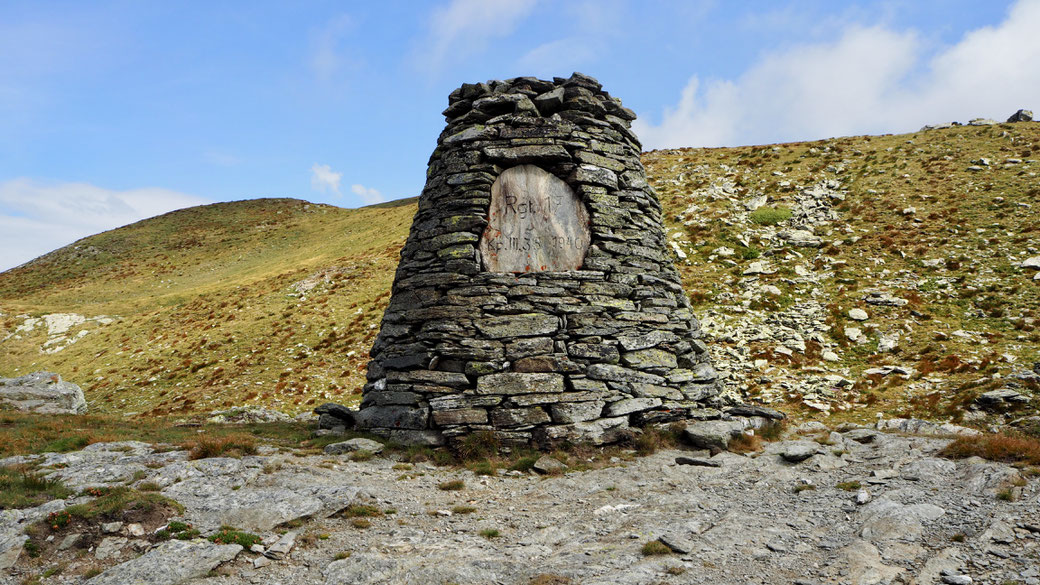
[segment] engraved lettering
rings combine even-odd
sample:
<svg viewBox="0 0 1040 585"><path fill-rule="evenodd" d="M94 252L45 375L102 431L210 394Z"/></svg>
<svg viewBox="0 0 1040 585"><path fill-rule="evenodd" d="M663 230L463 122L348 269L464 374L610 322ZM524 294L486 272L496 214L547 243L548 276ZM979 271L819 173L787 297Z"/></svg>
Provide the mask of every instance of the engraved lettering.
<svg viewBox="0 0 1040 585"><path fill-rule="evenodd" d="M590 241L588 212L577 196L563 181L533 165L522 165L504 171L492 186L487 227L479 245L485 270L499 272L511 272L576 270L581 267Z"/></svg>

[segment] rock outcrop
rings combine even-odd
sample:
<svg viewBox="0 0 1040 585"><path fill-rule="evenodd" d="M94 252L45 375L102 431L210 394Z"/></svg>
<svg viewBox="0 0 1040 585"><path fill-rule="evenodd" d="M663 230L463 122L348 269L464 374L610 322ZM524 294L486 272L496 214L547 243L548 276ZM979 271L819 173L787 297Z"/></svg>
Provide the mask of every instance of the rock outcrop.
<svg viewBox="0 0 1040 585"><path fill-rule="evenodd" d="M446 126L429 163L428 178L396 275L391 299L374 346L357 426L400 442L436 444L479 431L492 431L502 444L546 444L558 440L611 442L633 425L709 415L703 409L717 405L721 387L667 247L661 222L661 208L640 160L641 145L629 126L635 115L591 78L577 73L567 79L541 80L529 77L465 85L450 94Z"/></svg>
<svg viewBox="0 0 1040 585"><path fill-rule="evenodd" d="M1033 120L1033 111L1024 109L1020 109L1012 115L1006 120L1010 123L1021 122L1029 122Z"/></svg>
<svg viewBox="0 0 1040 585"><path fill-rule="evenodd" d="M264 448L255 456L187 461L187 453L130 442L94 444L78 452L0 458L0 467L30 463L71 487L163 486L159 492L185 505L179 520L200 530L200 539L157 542L137 524L101 526L90 542L63 548L55 543L88 538L87 526L74 524L53 533L53 545L37 535L36 546L23 550L28 525L94 497L84 494L26 509L0 510L0 583L28 582L37 576L41 585L135 583L150 585L203 582L242 585L261 583L563 583L644 585L648 583L910 583L1036 583L1040 576L1035 562L1040 550L1040 482L1026 470L977 458L950 460L939 456L951 430L911 419L878 426L892 430L846 425L831 429L817 422L803 424L790 436L748 456L730 452L666 450L592 470L562 469L563 463L545 456L528 472L500 470L488 476L459 467L403 463L401 450L359 462L343 456ZM247 548L201 540L215 534L224 522L256 535L262 542ZM644 557L639 550L653 540L665 544L672 553ZM230 510L245 499L255 503L252 513ZM40 576L40 567L63 566L62 574ZM461 486L457 492L437 488L448 482ZM914 436L914 428L941 436Z"/></svg>
<svg viewBox="0 0 1040 585"><path fill-rule="evenodd" d="M59 375L51 372L36 372L16 378L0 378L0 406L7 406L17 410L42 414L84 414L88 409L82 390L78 385L62 380Z"/></svg>

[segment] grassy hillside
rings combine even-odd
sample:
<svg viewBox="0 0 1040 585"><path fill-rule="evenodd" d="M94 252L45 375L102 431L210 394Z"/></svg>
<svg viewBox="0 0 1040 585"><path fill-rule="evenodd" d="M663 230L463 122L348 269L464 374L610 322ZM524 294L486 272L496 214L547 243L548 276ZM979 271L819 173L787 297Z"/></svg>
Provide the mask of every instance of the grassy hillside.
<svg viewBox="0 0 1040 585"><path fill-rule="evenodd" d="M387 301L394 267L414 211L414 203L352 210L288 199L268 199L217 204L178 211L84 239L0 276L1 339L0 372L8 376L40 369L55 370L85 388L93 411L168 413L204 411L224 406L260 402L293 411L317 400L345 400L360 383L364 357ZM111 324L88 320L59 333L43 320L27 331L27 319L56 313L75 313L86 317L109 316Z"/></svg>
<svg viewBox="0 0 1040 585"><path fill-rule="evenodd" d="M684 149L646 153L644 163L665 209L666 228L688 291L712 340L713 354L735 394L790 409L862 419L879 412L959 417L976 394L1002 385L1006 376L1040 361L1040 282L1017 264L1040 253L1040 182L1040 123L948 128L898 136L836 138L817 142L720 149ZM219 204L182 210L88 238L0 276L0 377L49 368L84 387L94 412L168 414L204 412L230 405L262 404L297 413L325 400L357 400L367 351L387 302L394 268L415 210L414 200L352 211L283 198ZM862 322L849 317L849 309L864 309L869 317ZM902 372L877 373L885 364L905 368Z"/></svg>

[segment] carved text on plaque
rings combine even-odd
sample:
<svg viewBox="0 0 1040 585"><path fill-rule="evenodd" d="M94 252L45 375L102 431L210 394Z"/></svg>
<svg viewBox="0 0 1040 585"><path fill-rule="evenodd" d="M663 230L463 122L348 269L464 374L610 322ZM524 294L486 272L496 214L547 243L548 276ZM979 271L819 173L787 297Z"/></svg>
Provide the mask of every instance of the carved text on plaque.
<svg viewBox="0 0 1040 585"><path fill-rule="evenodd" d="M562 180L534 165L522 165L505 170L492 185L488 225L480 242L480 250L485 270L492 272L527 272L576 270L581 268L590 241L588 212L573 190Z"/></svg>

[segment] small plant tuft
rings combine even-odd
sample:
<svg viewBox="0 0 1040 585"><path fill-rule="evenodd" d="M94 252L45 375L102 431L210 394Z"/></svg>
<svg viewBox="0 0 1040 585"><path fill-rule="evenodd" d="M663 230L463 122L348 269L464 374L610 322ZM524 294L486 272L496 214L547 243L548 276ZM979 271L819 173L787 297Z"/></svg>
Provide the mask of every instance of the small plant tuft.
<svg viewBox="0 0 1040 585"><path fill-rule="evenodd" d="M222 526L220 530L215 534L209 537L208 540L216 544L237 544L248 550L251 546L262 543L262 538L257 535L239 530L233 527L227 526Z"/></svg>
<svg viewBox="0 0 1040 585"><path fill-rule="evenodd" d="M465 489L465 482L462 480L452 480L450 481L442 482L438 484L438 489L445 491L459 491Z"/></svg>
<svg viewBox="0 0 1040 585"><path fill-rule="evenodd" d="M646 556L667 555L672 554L673 550L659 540L653 540L644 544L641 549L641 555Z"/></svg>

